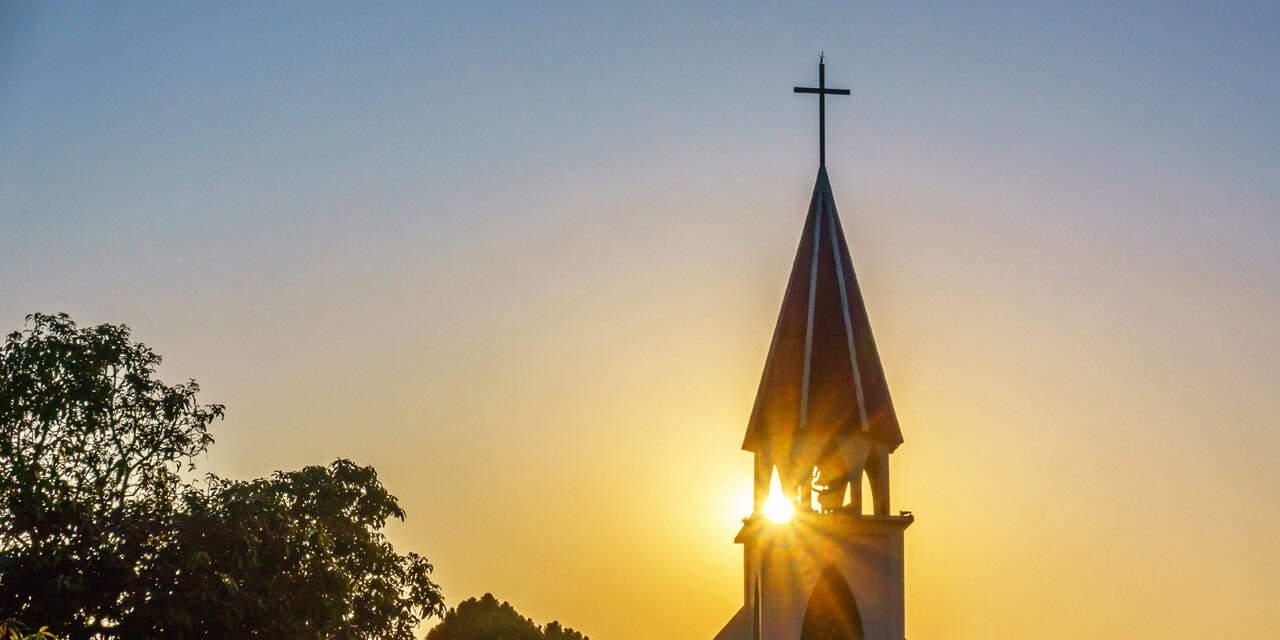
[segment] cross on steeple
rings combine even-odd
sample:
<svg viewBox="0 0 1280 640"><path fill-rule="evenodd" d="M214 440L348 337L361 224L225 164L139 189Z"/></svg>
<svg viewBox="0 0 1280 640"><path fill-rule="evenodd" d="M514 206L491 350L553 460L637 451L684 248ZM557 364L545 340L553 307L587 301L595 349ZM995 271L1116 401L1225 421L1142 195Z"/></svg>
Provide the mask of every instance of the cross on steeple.
<svg viewBox="0 0 1280 640"><path fill-rule="evenodd" d="M819 98L819 131L820 153L820 166L825 168L825 95L850 95L850 89L830 89L825 87L825 75L824 54L820 53L819 64L819 84L818 88L806 87L794 87L794 93L817 94Z"/></svg>

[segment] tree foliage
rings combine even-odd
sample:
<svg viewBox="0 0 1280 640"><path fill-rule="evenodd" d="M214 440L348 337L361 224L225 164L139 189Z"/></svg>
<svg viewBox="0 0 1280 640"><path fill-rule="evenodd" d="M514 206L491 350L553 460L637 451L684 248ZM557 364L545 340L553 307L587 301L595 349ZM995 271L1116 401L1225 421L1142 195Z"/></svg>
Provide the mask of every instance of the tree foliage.
<svg viewBox="0 0 1280 640"><path fill-rule="evenodd" d="M151 560L156 520L165 518L179 485L178 471L193 468L192 460L212 443L207 426L222 414L222 406L197 403L195 382L169 386L154 378L161 358L143 344L131 342L128 327L107 325L80 329L66 316L30 315L27 330L9 334L0 355L0 552L0 612L64 624L87 633L120 617L119 595L130 589L138 566Z"/></svg>
<svg viewBox="0 0 1280 640"><path fill-rule="evenodd" d="M291 472L276 472L271 478L242 482L209 477L204 486L185 491L165 553L142 574L147 601L135 603L153 614L123 621L127 637L153 637L169 629L183 629L187 638L257 637L358 639L371 638L412 638L420 620L444 612L438 589L429 578L432 566L417 554L398 555L381 532L388 519L405 515L371 469L341 459L327 467L314 466Z"/></svg>
<svg viewBox="0 0 1280 640"><path fill-rule="evenodd" d="M246 482L207 476L201 484L186 483L181 474L195 470L195 459L213 443L207 427L224 412L221 405L197 403L195 381L169 386L154 377L161 357L133 340L123 324L80 328L66 316L34 314L25 330L9 334L0 353L0 615L48 622L55 633L68 639L166 637L189 638L272 637L301 638L410 638L421 619L443 612L439 589L429 578L432 566L421 556L397 554L381 532L389 518L405 517L395 498L380 484L374 470L344 460Z"/></svg>
<svg viewBox="0 0 1280 640"><path fill-rule="evenodd" d="M0 640L57 640L57 637L49 631L47 627L43 627L33 630L27 625L12 618L8 619L0 620Z"/></svg>
<svg viewBox="0 0 1280 640"><path fill-rule="evenodd" d="M460 603L445 614L442 621L427 634L426 640L590 640L586 636L555 621L549 623L544 627L539 627L531 619L523 617L506 601L499 603L492 594L486 593L479 599L471 598Z"/></svg>

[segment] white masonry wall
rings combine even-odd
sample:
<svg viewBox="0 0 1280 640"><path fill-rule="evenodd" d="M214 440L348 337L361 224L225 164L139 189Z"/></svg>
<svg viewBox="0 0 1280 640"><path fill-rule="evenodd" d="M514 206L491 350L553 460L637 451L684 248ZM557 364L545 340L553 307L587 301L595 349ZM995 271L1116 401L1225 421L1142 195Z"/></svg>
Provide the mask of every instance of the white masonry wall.
<svg viewBox="0 0 1280 640"><path fill-rule="evenodd" d="M742 538L746 562L744 611L752 616L756 579L760 579L762 598L761 620L762 640L799 640L809 599L822 572L829 566L835 566L845 580L856 601L865 640L904 640L903 531L913 518L909 516L871 516L798 514L794 520L784 524L754 523Z"/></svg>

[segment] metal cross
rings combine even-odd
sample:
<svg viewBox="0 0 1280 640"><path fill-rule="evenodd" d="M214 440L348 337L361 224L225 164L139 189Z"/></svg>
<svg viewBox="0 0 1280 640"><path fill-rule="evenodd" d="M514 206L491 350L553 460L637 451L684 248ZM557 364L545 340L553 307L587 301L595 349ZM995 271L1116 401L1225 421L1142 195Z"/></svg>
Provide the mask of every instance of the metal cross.
<svg viewBox="0 0 1280 640"><path fill-rule="evenodd" d="M825 87L825 74L824 55L820 54L819 65L819 84L818 88L806 87L794 87L794 93L817 94L819 98L819 130L820 166L825 168L825 95L850 95L850 89L830 89Z"/></svg>

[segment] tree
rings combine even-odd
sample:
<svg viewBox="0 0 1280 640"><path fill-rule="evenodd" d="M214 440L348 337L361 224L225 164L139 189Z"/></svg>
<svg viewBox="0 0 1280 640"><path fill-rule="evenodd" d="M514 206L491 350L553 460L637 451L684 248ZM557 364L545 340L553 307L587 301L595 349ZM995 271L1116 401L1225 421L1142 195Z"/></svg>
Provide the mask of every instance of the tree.
<svg viewBox="0 0 1280 640"><path fill-rule="evenodd" d="M143 575L146 589L129 595L142 598L121 623L122 637L155 637L181 629L183 638L378 638L411 639L417 626L424 618L444 613L438 587L428 578L433 566L417 554L398 555L381 532L388 518L405 516L392 495L378 482L375 470L340 459L327 467L311 466L295 472L276 472L271 478L242 482L209 477L203 487L187 490L168 545Z"/></svg>
<svg viewBox="0 0 1280 640"><path fill-rule="evenodd" d="M198 388L194 381L170 386L156 380L153 373L161 358L143 344L131 342L128 327L105 325L80 330L66 315L29 315L29 329L9 335L0 354L0 522L0 612L62 625L73 639L104 630L123 613L118 596L130 588L137 567L149 561L156 524L167 516L179 486L178 471L194 469L192 460L213 442L207 426L224 412L220 405L200 405L196 400Z"/></svg>
<svg viewBox="0 0 1280 640"><path fill-rule="evenodd" d="M428 578L433 567L420 555L397 555L381 531L389 518L405 517L396 500L378 481L375 470L345 460L246 482L209 476L200 484L185 483L179 473L195 471L194 459L213 442L207 426L223 414L222 406L198 404L196 382L170 386L154 379L159 357L118 324L79 329L66 315L29 315L27 329L9 335L0 354L0 615L48 622L54 632L71 640L94 638L210 638L245 637L409 639L420 620L444 611L439 588Z"/></svg>
<svg viewBox="0 0 1280 640"><path fill-rule="evenodd" d="M590 640L586 636L570 628L562 627L558 621L552 621L545 626L543 633L544 640Z"/></svg>
<svg viewBox="0 0 1280 640"><path fill-rule="evenodd" d="M521 616L508 602L499 603L492 594L486 593L479 599L471 598L462 602L445 614L441 623L428 632L425 640L590 640L580 633L568 628L564 628L557 622L548 623L545 628L540 628L531 619Z"/></svg>

